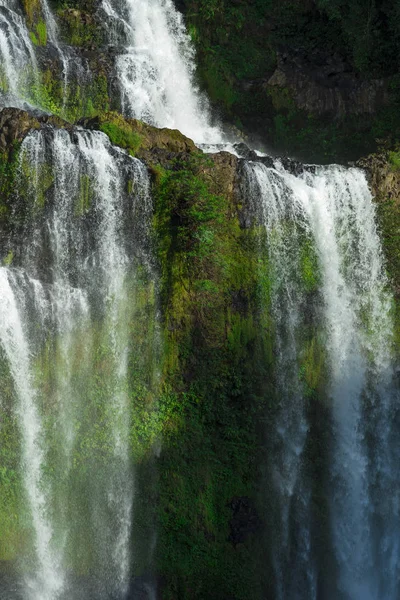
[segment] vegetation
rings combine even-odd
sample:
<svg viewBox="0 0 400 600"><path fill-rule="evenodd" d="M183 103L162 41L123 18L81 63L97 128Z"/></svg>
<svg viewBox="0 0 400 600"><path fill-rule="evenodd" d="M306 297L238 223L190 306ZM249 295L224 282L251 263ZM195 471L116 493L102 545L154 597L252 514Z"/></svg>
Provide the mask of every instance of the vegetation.
<svg viewBox="0 0 400 600"><path fill-rule="evenodd" d="M274 332L269 303L273 282L264 232L255 222L245 228L242 218L244 209L232 190L236 189L236 165L198 153L178 131L158 131L110 111L110 84L106 68L96 68L90 82L72 78L65 91L60 72L55 76L51 66L42 64L40 79L30 90L32 100L46 110L73 122L84 118L132 156L144 156L151 172L154 203L151 240L157 259L159 289L140 265L128 285L134 301L125 309L129 317L129 333L136 345L129 358L129 393L135 408L131 430L132 458L137 466L137 488L144 491L135 508L138 544L142 546L135 564L135 573L142 574L149 563L146 538L155 519L158 524L158 542L155 560L165 600L222 599L248 600L266 597L272 579L266 563L265 501L260 502L266 448L265 425L274 418L279 400L274 393L275 359L273 349ZM374 146L376 137L400 136L400 89L396 63L400 41L400 13L393 3L376 0L291 1L278 3L267 0L180 0L192 37L198 49L201 81L222 111L240 128L259 129L274 148L321 162L351 158ZM289 89L267 90L265 84L277 66L277 52L283 48L300 49L312 56L322 45L330 54L340 51L360 79L386 75L391 81L390 105L372 118L344 116L339 123L298 109ZM0 561L13 558L28 535L18 504L22 495L16 461L19 454L17 425L5 407L12 402L12 383L5 359L0 358L0 431L4 443L0 449ZM44 210L54 181L51 169L44 163L34 184L28 161L19 161L17 143L0 157L0 224L5 233L20 226L28 213L29 194L35 194L39 211ZM314 429L312 442L306 450L317 482L324 472L320 418L324 416L324 384L327 372L323 341L315 327L305 325L298 367ZM87 331L76 335L76 386L87 389L87 400L81 420L88 423L92 414L105 430L111 417L107 401L115 382L110 378L113 357L100 321L91 333L96 348L94 374L87 373L83 359ZM54 1L65 41L87 52L101 48L102 35L92 16L94 2ZM111 462L110 440L101 427L78 430L79 444L72 460L71 492L83 480L88 463L100 468ZM386 194L377 207L389 275L398 294L400 287L400 257L399 200ZM320 284L317 255L308 238L302 237L296 276L309 306L313 303ZM48 395L54 377L50 363L59 360L62 340L46 339L36 361L37 383ZM23 1L33 43L44 47L48 41L38 1ZM93 183L87 175L81 175L74 217L83 220L93 218ZM79 573L87 573L92 556L76 556L70 547L69 566ZM396 150L388 153L391 175L396 176L400 169L400 153ZM314 491L317 514L326 514L326 502L318 485ZM0 259L3 266L14 264L14 251L5 244ZM155 315L162 312L162 332L155 331ZM84 535L84 514L78 522L76 535ZM162 443L162 451L156 459L152 453L155 443ZM126 180L126 194L132 193L132 181ZM18 164L20 179L18 190L15 178ZM161 374L153 366L162 362ZM57 457L57 440L51 449Z"/></svg>
<svg viewBox="0 0 400 600"><path fill-rule="evenodd" d="M255 0L250 3L239 0L179 0L178 5L185 13L187 25L198 52L199 76L214 103L237 125L254 133L269 147L301 157L309 161L340 161L357 158L376 147L375 139L387 136L400 138L399 83L398 58L400 51L400 13L397 4L383 0L333 0L318 0L314 1L292 0L278 3L272 0ZM301 110L293 103L289 106L277 106L271 98L267 82L277 67L277 52L302 53L316 70L320 69L320 61L326 57L331 61L343 60L354 76L366 81L383 77L388 77L390 100L388 106L371 115L344 115L339 119Z"/></svg>
<svg viewBox="0 0 400 600"><path fill-rule="evenodd" d="M129 151L132 156L136 155L142 144L143 138L122 116L115 112L103 114L99 119L99 129L107 135L113 144Z"/></svg>
<svg viewBox="0 0 400 600"><path fill-rule="evenodd" d="M270 363L265 338L266 326L260 308L257 244L254 232L241 230L232 198L220 195L211 183L212 161L198 154L175 162L170 170L157 170L155 225L161 269L161 295L163 309L166 353L160 409L163 422L163 451L159 461L159 532L158 557L159 569L166 579L163 598L247 598L250 588L254 598L261 597L262 566L256 559L260 539L250 527L239 544L235 538L233 511L235 498L245 498L256 512L256 490L252 482L257 479L260 432L257 424L262 413Z"/></svg>

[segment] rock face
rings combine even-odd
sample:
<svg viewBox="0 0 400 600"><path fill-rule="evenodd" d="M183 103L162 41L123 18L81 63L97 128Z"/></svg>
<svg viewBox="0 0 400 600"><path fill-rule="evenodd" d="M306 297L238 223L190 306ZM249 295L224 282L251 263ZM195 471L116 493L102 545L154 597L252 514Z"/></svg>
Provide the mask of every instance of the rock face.
<svg viewBox="0 0 400 600"><path fill-rule="evenodd" d="M359 160L357 166L366 170L372 192L375 197L378 222L384 249L388 274L397 298L400 300L400 152L396 151L383 150L378 153ZM397 308L400 312L400 305L398 301Z"/></svg>
<svg viewBox="0 0 400 600"><path fill-rule="evenodd" d="M276 88L289 90L295 104L298 109L319 115L330 115L337 119L341 119L347 115L372 115L389 103L387 84L386 79L364 80L357 76L348 64L337 54L333 55L318 51L310 54L286 50L277 54L277 68L265 85L267 92Z"/></svg>
<svg viewBox="0 0 400 600"><path fill-rule="evenodd" d="M64 129L72 130L73 126L69 123L53 115L49 115L36 111L27 111L11 107L0 110L0 153L6 153L10 151L16 143L21 142L28 133L33 129L39 129L44 126L48 125Z"/></svg>
<svg viewBox="0 0 400 600"><path fill-rule="evenodd" d="M366 169L369 179L370 186L373 193L378 201L391 200L396 204L400 204L400 169L393 164L393 155L398 154L387 150L376 154L371 155L358 161L357 166Z"/></svg>

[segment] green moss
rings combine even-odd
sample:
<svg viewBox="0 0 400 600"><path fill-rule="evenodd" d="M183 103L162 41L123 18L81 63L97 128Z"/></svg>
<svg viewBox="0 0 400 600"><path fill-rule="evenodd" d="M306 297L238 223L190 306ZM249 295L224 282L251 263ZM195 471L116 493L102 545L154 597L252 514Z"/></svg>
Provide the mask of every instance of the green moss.
<svg viewBox="0 0 400 600"><path fill-rule="evenodd" d="M91 207L94 194L93 184L92 183L90 177L84 174L80 175L79 195L76 200L75 207L75 216L81 216L89 211Z"/></svg>
<svg viewBox="0 0 400 600"><path fill-rule="evenodd" d="M47 43L47 32L46 23L43 21L39 21L35 26L35 31L31 31L29 35L34 45L39 46L45 46Z"/></svg>
<svg viewBox="0 0 400 600"><path fill-rule="evenodd" d="M86 48L87 47L98 47L102 44L102 39L100 27L89 13L79 10L71 8L63 8L57 12L62 24L62 34L65 42L73 46Z"/></svg>
<svg viewBox="0 0 400 600"><path fill-rule="evenodd" d="M134 157L142 145L142 139L141 135L134 131L124 119L115 113L108 113L105 118L108 120L101 121L100 130L104 132L110 139L113 144L121 147L129 151L129 153Z"/></svg>
<svg viewBox="0 0 400 600"><path fill-rule="evenodd" d="M20 446L20 439L17 422L10 409L15 400L13 382L7 363L2 351L0 351L0 434L2 442L0 448L0 561L14 560L18 553L22 551L27 542L26 532L24 530L24 512L22 508L24 495L22 489L19 466Z"/></svg>
<svg viewBox="0 0 400 600"><path fill-rule="evenodd" d="M3 266L10 266L12 263L14 258L14 254L12 250L10 250L2 262Z"/></svg>
<svg viewBox="0 0 400 600"><path fill-rule="evenodd" d="M40 73L40 80L30 87L29 93L33 103L38 106L56 115L61 116L63 101L63 87L61 81L53 75L55 74L49 69L46 70Z"/></svg>
<svg viewBox="0 0 400 600"><path fill-rule="evenodd" d="M18 183L20 195L34 211L39 212L43 210L46 204L47 198L47 194L54 181L54 174L51 164L42 163L37 166L31 164L30 157L22 155L19 165L20 173L20 177Z"/></svg>
<svg viewBox="0 0 400 600"><path fill-rule="evenodd" d="M385 254L388 273L395 290L399 293L400 289L400 203L394 199L387 198L379 200L376 205L378 220L382 236L382 241Z"/></svg>
<svg viewBox="0 0 400 600"><path fill-rule="evenodd" d="M390 151L388 155L389 161L394 171L396 171L400 170L400 152L396 151Z"/></svg>
<svg viewBox="0 0 400 600"><path fill-rule="evenodd" d="M235 497L248 497L255 504L256 457L260 449L257 423L264 404L270 358L268 318L261 308L260 294L268 289L266 260L260 252L258 231L240 229L237 210L231 198L220 194L213 181L218 180L212 160L201 155L194 155L189 158L177 161L168 169L155 168L155 190L156 208L154 221L161 267L161 294L164 319L164 347L163 390L160 400L160 417L163 435L163 449L159 462L159 539L157 557L158 571L166 582L163 591L164 598L249 598L249 589L253 599L261 597L262 566L254 556L261 556L260 537L251 534L237 548L230 540L231 503Z"/></svg>
<svg viewBox="0 0 400 600"><path fill-rule="evenodd" d="M40 0L22 0L23 7L26 15L29 27L33 27L37 21L41 18L42 14L41 4Z"/></svg>
<svg viewBox="0 0 400 600"><path fill-rule="evenodd" d="M291 91L287 88L282 88L277 86L273 86L268 88L267 94L271 99L273 106L277 111L281 111L294 110L295 106L293 98Z"/></svg>
<svg viewBox="0 0 400 600"><path fill-rule="evenodd" d="M326 354L323 340L314 335L308 341L306 340L302 350L301 363L299 377L304 384L304 391L306 399L312 397L315 399L319 397L323 397L323 393L324 385L327 380L326 365Z"/></svg>
<svg viewBox="0 0 400 600"><path fill-rule="evenodd" d="M300 265L301 263L301 274L302 282L305 288L306 292L312 292L317 290L320 284L320 271L318 257L310 240L306 239L302 245L301 250Z"/></svg>

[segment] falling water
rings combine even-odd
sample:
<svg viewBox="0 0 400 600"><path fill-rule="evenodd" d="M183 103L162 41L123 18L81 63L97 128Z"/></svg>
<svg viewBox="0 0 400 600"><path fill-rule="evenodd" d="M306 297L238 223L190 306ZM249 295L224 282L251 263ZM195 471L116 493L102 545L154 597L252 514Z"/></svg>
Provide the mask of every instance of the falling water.
<svg viewBox="0 0 400 600"><path fill-rule="evenodd" d="M194 81L195 64L193 47L186 32L181 14L176 10L172 0L102 0L102 6L114 31L114 37L122 40L124 48L117 58L116 67L121 91L123 112L128 116L138 118L156 126L178 129L199 143L218 143L222 141L222 135L218 128L212 126L207 99L200 94Z"/></svg>
<svg viewBox="0 0 400 600"><path fill-rule="evenodd" d="M11 1L0 0L0 83L1 97L0 102L2 106L13 106L22 107L25 100L29 99L29 93L31 86L37 83L38 77L37 64L33 46L23 17L19 14L17 4Z"/></svg>
<svg viewBox="0 0 400 600"><path fill-rule="evenodd" d="M398 510L400 496L395 492L399 474L396 446L391 428L398 393L393 381L391 304L375 222L375 212L364 174L356 170L337 167L311 168L296 178L277 161L273 169L253 162L247 165L248 190L266 230L272 283L271 304L276 340L276 386L279 408L276 419L271 468L276 496L276 534L273 552L277 597L287 599L327 597L354 600L394 600L399 594ZM330 472L326 482L319 482L329 500L329 521L326 528L331 531L331 551L338 573L335 589L318 591L318 581L327 577L318 572L318 548L313 540L313 494L305 450L311 425L309 414L310 392L307 388L307 375L302 358L307 357L315 369L323 362L327 380L325 384L332 426L330 446L326 449ZM317 344L321 346L320 357L315 356ZM309 275L317 277L310 288ZM322 401L310 396L313 402Z"/></svg>
<svg viewBox="0 0 400 600"><path fill-rule="evenodd" d="M48 600L82 598L88 593L99 599L126 597L133 562L131 539L134 499L132 452L130 443L133 402L130 385L135 376L129 367L133 355L135 296L141 290L135 269L151 273L146 228L151 208L147 171L139 161L112 147L103 133L57 131L52 129L29 134L22 144L20 165L19 192L30 208L23 233L25 243L15 258L16 266L0 268L0 340L15 388L12 410L18 422L21 440L21 465L32 530L32 547L26 549L22 570L25 588L24 597L30 600ZM83 574L84 580L77 589L71 572Z"/></svg>

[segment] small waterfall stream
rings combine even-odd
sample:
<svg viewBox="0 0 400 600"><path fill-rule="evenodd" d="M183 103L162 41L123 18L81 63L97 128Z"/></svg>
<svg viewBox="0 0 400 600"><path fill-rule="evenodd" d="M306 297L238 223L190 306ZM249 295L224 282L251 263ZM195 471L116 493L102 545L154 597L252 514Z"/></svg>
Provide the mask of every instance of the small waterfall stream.
<svg viewBox="0 0 400 600"><path fill-rule="evenodd" d="M123 45L123 50L117 58L116 66L122 99L122 111L129 117L138 118L158 127L166 127L179 130L199 143L219 143L223 141L222 132L211 124L211 118L207 99L200 94L194 81L195 64L193 47L186 32L181 14L177 11L172 0L150 0L146 3L139 0L102 0L102 7L110 22L111 34Z"/></svg>
<svg viewBox="0 0 400 600"><path fill-rule="evenodd" d="M18 13L18 4L10 0L0 0L0 91L0 105L22 107L29 96L29 89L38 82L38 68L33 45L23 17Z"/></svg>

